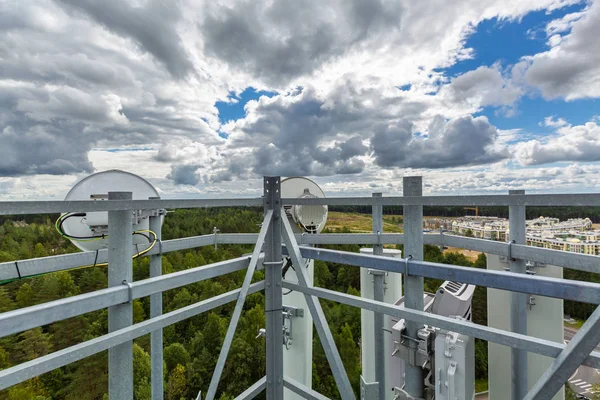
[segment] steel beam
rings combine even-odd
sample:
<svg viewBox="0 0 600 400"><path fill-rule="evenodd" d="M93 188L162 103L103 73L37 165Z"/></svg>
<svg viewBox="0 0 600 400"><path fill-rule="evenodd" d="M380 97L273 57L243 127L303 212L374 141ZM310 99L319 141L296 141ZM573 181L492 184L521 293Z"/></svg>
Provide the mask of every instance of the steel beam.
<svg viewBox="0 0 600 400"><path fill-rule="evenodd" d="M354 400L355 396L333 337L326 318L321 306L319 300L309 295L305 295L307 306L312 316L315 326L338 388L340 395L343 400ZM303 260L296 242L295 241L292 229L287 218L283 218L282 222L283 226L282 232L284 241L293 265L304 265ZM304 268L299 268L296 272L299 284L303 287L311 287L308 275Z"/></svg>
<svg viewBox="0 0 600 400"><path fill-rule="evenodd" d="M339 197L317 198L282 198L282 204L289 205L365 205L400 206L411 205L434 206L508 206L513 205L536 206L600 206L600 194L581 193L583 194L545 194L525 195L518 199L513 199L508 196L500 195L450 196L383 197L377 200L370 197ZM174 209L220 207L257 207L264 203L261 198L239 198L235 199L183 199L163 200L105 201L101 202L89 201L0 201L0 215L14 215L71 212L82 212L149 209Z"/></svg>
<svg viewBox="0 0 600 400"><path fill-rule="evenodd" d="M133 282L132 267L132 211L108 211L108 287L122 286ZM131 340L110 348L108 352L108 363L109 397L113 399L127 399L133 397L133 364L132 341ZM108 308L108 331L113 332L129 326L133 323L133 310L131 301L126 302ZM132 192L108 192L108 201L116 201L131 200Z"/></svg>
<svg viewBox="0 0 600 400"><path fill-rule="evenodd" d="M526 394L528 389L527 380L527 353L521 349L511 348L511 394L512 400L521 400ZM529 294L520 292L512 292L510 305L511 315L511 329L513 332L525 335L527 334L527 310ZM526 213L525 206L519 205L513 205L509 207L509 221L510 243L525 245L526 229ZM526 274L526 264L525 260L510 257L509 260L510 272L521 274ZM509 195L515 197L519 197L525 194L525 190L510 190Z"/></svg>
<svg viewBox="0 0 600 400"><path fill-rule="evenodd" d="M263 203L263 198L244 198L226 199L216 198L214 199L180 199L138 200L116 199L105 201L82 200L74 201L4 201L0 202L0 215L13 215L36 214L58 213L67 212L83 212L129 210L180 209L219 207L260 207Z"/></svg>
<svg viewBox="0 0 600 400"><path fill-rule="evenodd" d="M375 379L379 386L379 400L385 400L386 396L386 381L385 362L386 358L385 349L384 315L380 313L374 313L373 326L374 331L375 357ZM379 237L383 232L383 206L379 205L372 205L372 227L373 233ZM374 271L373 278L374 292L374 299L380 301L384 301L384 274L379 271ZM373 246L373 255L383 256L383 246L380 242ZM373 193L372 197L382 197L382 193Z"/></svg>
<svg viewBox="0 0 600 400"><path fill-rule="evenodd" d="M280 177L264 177L264 204L265 214L272 210L273 216L268 226L268 231L265 242L265 283L266 343L266 377L267 381L266 392L266 400L283 400L283 353L282 272L281 219L281 200Z"/></svg>
<svg viewBox="0 0 600 400"><path fill-rule="evenodd" d="M526 195L517 199L504 195L483 195L461 196L419 196L385 197L374 199L370 197L340 197L314 198L283 198L281 202L285 205L328 205L332 206L353 205L371 206L376 204L384 206L403 206L410 205L433 206L508 206L513 205L536 206L600 206L600 194L587 194L540 194Z"/></svg>
<svg viewBox="0 0 600 400"><path fill-rule="evenodd" d="M163 357L163 333L162 329L158 329L150 334L151 347L150 351L151 359L151 384L152 400L163 400L164 392ZM149 229L155 233L156 239L159 243L159 249L161 248L162 228L162 211L157 210L156 215L149 216ZM163 306L163 293L161 292L150 295L150 318L158 317L162 314ZM162 276L162 254L160 252L150 256L149 274L151 278Z"/></svg>
<svg viewBox="0 0 600 400"><path fill-rule="evenodd" d="M149 296L153 294L245 269L248 265L249 256L234 259L225 261L135 282L131 286L131 290L125 285L120 285L96 291L36 305L0 314L0 338L16 333L101 309L128 302L130 290L133 299Z"/></svg>
<svg viewBox="0 0 600 400"><path fill-rule="evenodd" d="M417 261L423 260L423 205L405 205L403 210L405 238L404 251L404 257ZM404 271L405 307L420 311L424 310L424 277ZM424 378L422 366L410 364L409 360L405 360L405 389L408 394L416 398L424 398ZM403 177L403 196L422 197L422 176ZM416 351L415 343L418 343L418 330L423 326L415 321L407 320L406 329L406 335L414 340L409 341L411 347Z"/></svg>
<svg viewBox="0 0 600 400"><path fill-rule="evenodd" d="M231 291L142 322L87 341L9 368L0 371L0 390L4 389L45 373L80 360L150 333L154 331L224 305L237 299L241 289ZM264 280L251 285L249 294L264 290Z"/></svg>
<svg viewBox="0 0 600 400"><path fill-rule="evenodd" d="M100 250L96 258L96 252L85 252L21 260L18 261L19 273L15 261L0 263L0 281L14 279L24 278L35 275L71 269L84 265L91 265L95 262L102 263L107 261L107 250ZM515 258L541 262L571 269L600 273L600 257L592 255L581 254L523 245L511 245L511 255ZM385 244L404 244L404 234L389 234L384 233L378 236L374 234L316 234L306 235L296 234L296 240L300 245L325 244L350 244L373 245L378 243ZM508 256L508 247L506 243L474 238L470 238L448 234L423 234L423 243L435 245L456 247L504 256ZM215 234L162 241L162 247L162 254L170 252L211 245L215 244ZM230 234L226 233L216 235L216 244L255 244L259 234ZM156 246L146 254L155 255L161 251L160 246Z"/></svg>
<svg viewBox="0 0 600 400"><path fill-rule="evenodd" d="M552 398L562 387L600 341L600 306L596 309L559 355L555 359L550 367L533 386L524 398L526 400L543 400Z"/></svg>
<svg viewBox="0 0 600 400"><path fill-rule="evenodd" d="M306 247L300 247L302 256L308 258L400 273L405 273L408 264L410 275L444 280L448 280L505 290L596 304L600 304L600 285L596 283L520 274L510 272L485 270L467 267L421 261L398 259L331 250Z"/></svg>
<svg viewBox="0 0 600 400"><path fill-rule="evenodd" d="M235 400L250 400L254 398L264 391L266 386L266 376L258 381L247 389L245 391L235 398Z"/></svg>
<svg viewBox="0 0 600 400"><path fill-rule="evenodd" d="M262 223L261 230L249 263L241 289L241 291L236 303L226 335L218 358L217 363L210 382L207 394L205 400L214 400L220 379L230 347L232 343L239 320L242 313L248 290L254 275L264 241L272 221L273 215L273 210L267 210Z"/></svg>
<svg viewBox="0 0 600 400"><path fill-rule="evenodd" d="M288 389L297 394L303 398L309 400L329 400L329 398L319 393L292 379L293 378L285 377L284 380L284 387Z"/></svg>

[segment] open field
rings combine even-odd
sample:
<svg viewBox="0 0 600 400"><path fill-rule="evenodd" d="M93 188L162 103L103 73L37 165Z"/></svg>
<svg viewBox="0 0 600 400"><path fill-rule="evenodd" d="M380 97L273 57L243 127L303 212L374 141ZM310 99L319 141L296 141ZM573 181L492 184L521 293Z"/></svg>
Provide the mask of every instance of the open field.
<svg viewBox="0 0 600 400"><path fill-rule="evenodd" d="M463 249L452 247L448 247L445 251L463 254L464 255L469 259L472 261L476 261L478 257L481 252L477 251Z"/></svg>
<svg viewBox="0 0 600 400"><path fill-rule="evenodd" d="M326 228L332 231L340 230L345 227L349 229L351 233L367 233L372 232L372 219L370 214L349 213L335 212L329 212L327 221ZM389 233L402 233L403 231L401 224L393 221L402 221L402 217L393 215L384 215L383 219L384 221L384 232Z"/></svg>

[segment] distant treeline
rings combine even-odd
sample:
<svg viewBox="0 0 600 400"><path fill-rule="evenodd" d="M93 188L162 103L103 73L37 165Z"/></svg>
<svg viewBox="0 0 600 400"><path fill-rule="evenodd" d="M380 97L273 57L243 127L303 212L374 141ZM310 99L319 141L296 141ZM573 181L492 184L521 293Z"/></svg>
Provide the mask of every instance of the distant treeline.
<svg viewBox="0 0 600 400"><path fill-rule="evenodd" d="M600 223L600 207L526 207L526 214L528 219L536 218L540 216L549 217L555 217L563 220L571 218L583 218L588 217L595 223ZM424 207L424 216L454 217L459 217L467 215L475 215L475 211L464 207ZM479 207L479 216L490 216L504 218L508 218L508 207L496 206L487 206L483 207ZM371 214L371 206L330 206L329 211L367 214ZM403 215L403 206L386 206L384 209L384 214Z"/></svg>

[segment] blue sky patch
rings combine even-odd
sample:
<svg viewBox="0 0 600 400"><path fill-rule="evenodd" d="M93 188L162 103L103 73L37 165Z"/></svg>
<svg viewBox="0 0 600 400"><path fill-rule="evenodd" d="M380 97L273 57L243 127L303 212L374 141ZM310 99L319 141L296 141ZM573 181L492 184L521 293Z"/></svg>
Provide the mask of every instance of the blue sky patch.
<svg viewBox="0 0 600 400"><path fill-rule="evenodd" d="M476 28L475 32L467 39L465 47L474 49L474 58L461 61L448 68L442 70L448 77L454 77L484 65L490 66L499 61L503 67L517 63L522 56L533 55L547 50L545 30L546 24L565 15L583 10L587 4L583 2L546 13L546 10L529 13L519 20L510 21L494 18L482 21Z"/></svg>
<svg viewBox="0 0 600 400"><path fill-rule="evenodd" d="M262 91L258 91L252 87L248 87L238 96L231 92L228 98L237 100L237 102L225 102L221 101L214 103L219 113L219 119L222 124L245 117L245 112L244 107L249 101L258 99L262 96L272 97L277 94L276 92Z"/></svg>

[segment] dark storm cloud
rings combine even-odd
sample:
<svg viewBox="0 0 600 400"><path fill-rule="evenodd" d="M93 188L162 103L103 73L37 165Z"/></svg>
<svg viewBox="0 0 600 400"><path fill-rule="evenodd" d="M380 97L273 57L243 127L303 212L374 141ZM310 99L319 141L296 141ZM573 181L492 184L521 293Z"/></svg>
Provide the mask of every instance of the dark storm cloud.
<svg viewBox="0 0 600 400"><path fill-rule="evenodd" d="M273 84L283 84L296 77L310 73L325 63L352 50L365 45L374 36L384 31L391 32L399 28L401 9L397 2L384 2L372 0L357 0L326 2L314 0L284 0L271 3L256 1L241 3L236 7L231 7L214 3L209 6L207 15L200 26L204 39L205 52L233 66Z"/></svg>
<svg viewBox="0 0 600 400"><path fill-rule="evenodd" d="M126 2L115 0L96 1L92 0L56 0L68 9L81 11L97 22L119 35L130 38L139 44L142 49L148 52L165 65L168 70L174 77L182 78L195 69L184 47L176 28L180 13L177 2L166 2L158 0L151 0L143 7L133 7Z"/></svg>
<svg viewBox="0 0 600 400"><path fill-rule="evenodd" d="M27 101L31 104L47 104L51 99L44 91L27 86L17 85L10 87L0 85L0 175L9 176L36 174L65 174L92 171L92 167L86 155L95 141L84 133L85 124L74 121L68 118L46 120L41 109L33 110L27 107ZM89 113L80 110L71 110L72 113L80 112L89 117Z"/></svg>
<svg viewBox="0 0 600 400"><path fill-rule="evenodd" d="M495 162L508 157L506 151L495 147L498 136L496 128L484 117L475 118L468 116L447 121L439 116L431 119L427 131L420 135L415 132L414 122L424 120L423 112L428 108L423 104L407 100L400 92L384 96L376 90L356 88L344 81L325 96L320 96L314 88L306 88L299 94L278 96L260 101L252 109L252 115L234 126L230 137L232 150L241 147L252 150L245 155L246 165L257 175L310 175L323 176L361 173L366 167L364 156L373 156L376 165L387 168L401 167L420 168L442 168ZM225 167L228 176L237 174Z"/></svg>
<svg viewBox="0 0 600 400"><path fill-rule="evenodd" d="M382 167L442 168L492 163L509 157L506 151L489 148L496 142L498 133L495 127L484 117L465 116L451 120L446 123L442 117L435 117L428 128L428 137L415 135L413 124L407 121L400 121L392 126L379 126L371 139L371 145L376 164Z"/></svg>

